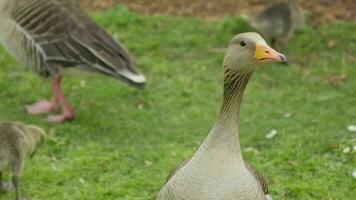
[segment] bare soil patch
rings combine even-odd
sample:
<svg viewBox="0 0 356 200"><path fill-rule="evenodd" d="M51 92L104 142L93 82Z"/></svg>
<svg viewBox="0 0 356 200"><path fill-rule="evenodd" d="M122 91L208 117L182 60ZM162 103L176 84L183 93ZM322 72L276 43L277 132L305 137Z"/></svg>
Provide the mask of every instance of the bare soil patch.
<svg viewBox="0 0 356 200"><path fill-rule="evenodd" d="M122 4L126 6L130 9L140 13L147 14L171 15L186 16L193 16L206 19L216 19L227 15L231 16L244 14L245 15L252 15L272 1L268 0L80 0L87 9L93 10L114 7L118 4ZM356 22L356 0L295 0L301 7L311 12L314 20L318 22L321 22L337 20L347 20Z"/></svg>

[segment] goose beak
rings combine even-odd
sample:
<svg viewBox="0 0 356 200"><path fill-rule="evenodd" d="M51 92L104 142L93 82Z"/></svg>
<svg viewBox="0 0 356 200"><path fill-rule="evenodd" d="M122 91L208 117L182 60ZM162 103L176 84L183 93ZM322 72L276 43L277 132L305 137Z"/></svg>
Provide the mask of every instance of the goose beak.
<svg viewBox="0 0 356 200"><path fill-rule="evenodd" d="M267 45L263 44L256 44L255 58L256 58L257 63L263 63L282 62L286 62L287 60L285 56L283 54L279 53Z"/></svg>

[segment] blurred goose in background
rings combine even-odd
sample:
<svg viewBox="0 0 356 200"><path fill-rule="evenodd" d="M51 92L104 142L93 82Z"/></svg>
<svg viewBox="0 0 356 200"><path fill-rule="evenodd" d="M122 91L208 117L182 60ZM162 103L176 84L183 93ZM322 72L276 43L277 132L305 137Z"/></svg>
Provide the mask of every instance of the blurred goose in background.
<svg viewBox="0 0 356 200"><path fill-rule="evenodd" d="M157 197L158 200L180 200L184 199L205 200L264 200L272 199L268 193L268 188L265 179L251 165L244 161L241 152L239 140L239 116L240 106L245 88L255 70L261 63L280 62L286 62L285 56L277 52L268 46L265 41L259 34L250 32L236 35L232 40L225 54L224 65L225 74L224 79L224 90L223 101L219 117L209 134L205 140L191 159L184 162L171 172L167 182L160 191Z"/></svg>
<svg viewBox="0 0 356 200"><path fill-rule="evenodd" d="M48 113L54 111L59 104L62 105L62 114L48 116L48 120L54 122L60 122L74 118L75 112L66 100L61 90L61 74L64 68L72 67L103 74L119 79L133 86L140 87L144 86L146 79L137 69L133 61L127 51L117 42L94 22L84 11L76 0L0 0L0 40L4 47L16 58L41 76L53 78L53 97L51 101L44 100L27 107L28 113L35 114Z"/></svg>
<svg viewBox="0 0 356 200"><path fill-rule="evenodd" d="M304 15L302 9L295 4L290 1L283 1L281 2L276 2L271 4L264 9L251 20L251 25L262 34L270 39L272 47L281 49L285 48L287 43L292 36L295 31L304 29L305 25L305 20Z"/></svg>

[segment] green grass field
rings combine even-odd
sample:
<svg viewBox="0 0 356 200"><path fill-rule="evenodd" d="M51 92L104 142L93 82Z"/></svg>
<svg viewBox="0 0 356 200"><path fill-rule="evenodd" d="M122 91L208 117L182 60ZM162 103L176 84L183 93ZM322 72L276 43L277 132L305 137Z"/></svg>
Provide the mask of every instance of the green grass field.
<svg viewBox="0 0 356 200"><path fill-rule="evenodd" d="M223 65L224 50L235 33L247 29L243 24L232 18L226 18L214 23L187 17L141 16L120 7L116 10L93 13L95 20L124 44L134 56L141 70L149 78L145 91L137 90L109 77L77 73L65 76L63 82L64 93L77 109L77 117L74 121L58 125L45 123L43 116L28 116L23 106L51 96L50 83L27 70L0 49L0 120L16 120L41 125L52 134L33 159L27 162L22 178L22 190L25 196L35 200L114 200L118 199L139 200L153 199L172 168L182 160L191 156L208 133L217 117L222 99ZM269 180L271 193L274 199L303 200L352 200L356 195L356 179L351 175L356 166L356 151L344 154L342 149L356 145L356 134L348 131L346 127L351 124L356 124L356 24L348 22L337 22L319 27L309 27L302 33L297 34L290 43L287 55L292 65L287 66L277 65L264 66L256 72L247 89L241 112L241 141L244 157L257 167ZM265 136L273 128L279 132L273 139L266 139ZM12 199L15 194L0 194L0 200ZM346 75L346 80L335 85L335 78ZM288 119L286 113L292 113Z"/></svg>

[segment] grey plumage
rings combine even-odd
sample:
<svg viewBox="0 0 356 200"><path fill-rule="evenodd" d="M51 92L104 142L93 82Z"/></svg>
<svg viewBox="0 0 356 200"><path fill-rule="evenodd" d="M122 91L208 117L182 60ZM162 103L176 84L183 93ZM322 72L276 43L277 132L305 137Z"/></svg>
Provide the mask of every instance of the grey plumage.
<svg viewBox="0 0 356 200"><path fill-rule="evenodd" d="M190 159L186 160L177 166L170 174L166 182L157 195L157 200L253 200L270 200L272 199L268 192L268 188L266 180L257 170L244 160L241 151L239 140L239 113L244 91L254 71L259 64L274 62L286 62L285 56L277 52L268 46L263 38L258 33L243 33L237 35L232 39L228 48L225 54L224 65L225 72L224 81L224 92L222 105L218 119L205 139L198 149Z"/></svg>
<svg viewBox="0 0 356 200"><path fill-rule="evenodd" d="M19 177L23 168L26 159L33 156L39 146L43 141L46 135L44 131L40 128L36 126L32 125L26 125L19 122L4 122L0 124L0 189L6 192L10 191L12 187L10 183L5 183L2 179L3 173L8 169L10 169L12 177L12 184L16 191L16 200L25 199L20 196Z"/></svg>
<svg viewBox="0 0 356 200"><path fill-rule="evenodd" d="M43 76L57 76L63 68L71 67L75 67L108 75L122 80L134 86L143 86L145 82L145 77L139 73L133 61L127 51L92 20L88 16L80 6L78 2L74 0L0 0L0 41L13 56L21 61L27 66L37 73Z"/></svg>
<svg viewBox="0 0 356 200"><path fill-rule="evenodd" d="M254 17L251 21L251 25L255 28L262 34L267 37L271 39L272 46L276 46L280 48L284 48L296 30L302 30L305 25L305 20L304 15L302 9L295 4L290 1L280 1L271 4L264 9Z"/></svg>
<svg viewBox="0 0 356 200"><path fill-rule="evenodd" d="M262 174L255 169L249 162L245 161L244 162L246 167L249 171L256 179L260 185L261 188L265 195L267 195L269 194L268 183ZM185 164L189 162L190 159L186 159L173 169L170 173L167 178L167 182L182 168L183 168Z"/></svg>

